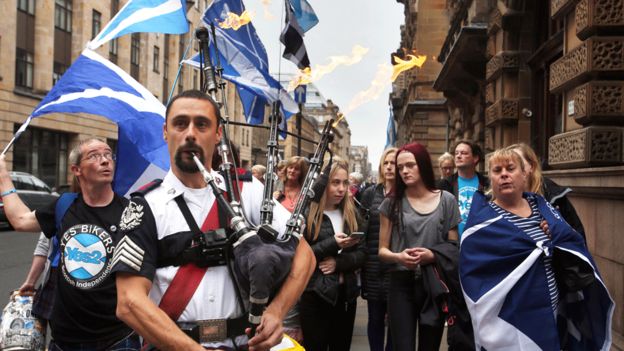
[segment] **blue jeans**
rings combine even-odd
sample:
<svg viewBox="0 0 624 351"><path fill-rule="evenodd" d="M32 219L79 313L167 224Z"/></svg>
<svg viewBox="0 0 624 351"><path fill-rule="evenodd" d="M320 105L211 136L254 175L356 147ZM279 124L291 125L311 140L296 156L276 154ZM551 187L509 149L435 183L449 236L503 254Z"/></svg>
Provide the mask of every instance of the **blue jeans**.
<svg viewBox="0 0 624 351"><path fill-rule="evenodd" d="M387 310L387 301L367 300L368 312L368 320L367 331L370 349L372 351L384 351L384 344L387 340L385 351L392 351L392 346L390 328L388 330L387 339L385 336L386 327L385 323Z"/></svg>
<svg viewBox="0 0 624 351"><path fill-rule="evenodd" d="M86 343L72 344L58 343L53 340L51 340L47 351L139 351L141 347L139 336L133 332L131 334L119 341L111 345L100 343Z"/></svg>

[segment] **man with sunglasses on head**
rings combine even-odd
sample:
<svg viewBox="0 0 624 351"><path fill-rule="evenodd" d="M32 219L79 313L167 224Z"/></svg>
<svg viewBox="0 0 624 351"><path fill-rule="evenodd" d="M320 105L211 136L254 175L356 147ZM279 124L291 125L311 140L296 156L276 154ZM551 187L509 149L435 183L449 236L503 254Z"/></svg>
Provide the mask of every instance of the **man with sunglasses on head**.
<svg viewBox="0 0 624 351"><path fill-rule="evenodd" d="M51 320L52 338L48 350L52 351L95 350L140 350L139 337L125 324L116 318L117 295L114 276L110 270L115 246L119 238L119 222L128 200L112 192L112 183L115 167L115 158L110 147L104 142L94 137L80 142L71 152L69 158L70 168L79 191L75 193L66 193L47 207L32 212L17 195L6 166L4 156L0 157L0 190L5 212L10 223L17 231L32 232L42 231L49 238L57 237L61 254L59 262L58 277Z"/></svg>

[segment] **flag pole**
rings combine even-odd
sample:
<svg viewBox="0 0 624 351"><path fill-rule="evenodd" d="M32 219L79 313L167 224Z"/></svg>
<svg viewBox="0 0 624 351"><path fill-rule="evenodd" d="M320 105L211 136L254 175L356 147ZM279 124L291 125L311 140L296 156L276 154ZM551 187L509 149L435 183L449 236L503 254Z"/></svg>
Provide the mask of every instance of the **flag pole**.
<svg viewBox="0 0 624 351"><path fill-rule="evenodd" d="M12 147L15 142L19 137L26 129L30 123L32 119L32 115L30 115L25 122L17 131L14 135L13 137L5 147L0 156L4 156L8 150Z"/></svg>
<svg viewBox="0 0 624 351"><path fill-rule="evenodd" d="M175 78L168 96L167 103L166 105L168 106L170 101L171 101L176 86L182 70L184 62L187 56L189 50L192 44L193 36L189 35L189 40L182 58L180 60L179 67ZM190 30L189 33L190 34Z"/></svg>

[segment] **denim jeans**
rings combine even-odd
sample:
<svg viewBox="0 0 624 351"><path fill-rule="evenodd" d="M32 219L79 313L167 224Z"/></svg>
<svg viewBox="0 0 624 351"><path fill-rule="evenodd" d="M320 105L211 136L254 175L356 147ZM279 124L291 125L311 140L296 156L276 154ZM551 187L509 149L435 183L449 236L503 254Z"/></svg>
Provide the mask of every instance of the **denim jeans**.
<svg viewBox="0 0 624 351"><path fill-rule="evenodd" d="M141 345L138 334L132 333L131 334L112 345L101 343L86 343L72 344L58 343L53 340L51 340L47 351L138 351L141 349Z"/></svg>

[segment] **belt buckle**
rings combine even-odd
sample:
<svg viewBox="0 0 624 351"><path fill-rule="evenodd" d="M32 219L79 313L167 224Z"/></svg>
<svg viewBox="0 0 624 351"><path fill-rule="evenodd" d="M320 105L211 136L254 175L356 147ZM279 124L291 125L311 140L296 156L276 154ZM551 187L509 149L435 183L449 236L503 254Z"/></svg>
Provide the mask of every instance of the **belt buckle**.
<svg viewBox="0 0 624 351"><path fill-rule="evenodd" d="M200 343L204 343L220 341L227 339L227 319L214 319L212 320L208 320L196 321L199 328L199 339Z"/></svg>

